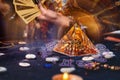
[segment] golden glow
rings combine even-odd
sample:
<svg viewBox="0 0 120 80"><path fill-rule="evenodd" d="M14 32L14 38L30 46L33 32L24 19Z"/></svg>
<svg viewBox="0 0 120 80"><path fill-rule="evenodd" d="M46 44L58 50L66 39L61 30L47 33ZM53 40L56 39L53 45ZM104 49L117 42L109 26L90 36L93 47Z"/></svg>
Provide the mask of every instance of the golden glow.
<svg viewBox="0 0 120 80"><path fill-rule="evenodd" d="M63 80L68 80L69 78L69 77L68 73L64 73L63 76Z"/></svg>

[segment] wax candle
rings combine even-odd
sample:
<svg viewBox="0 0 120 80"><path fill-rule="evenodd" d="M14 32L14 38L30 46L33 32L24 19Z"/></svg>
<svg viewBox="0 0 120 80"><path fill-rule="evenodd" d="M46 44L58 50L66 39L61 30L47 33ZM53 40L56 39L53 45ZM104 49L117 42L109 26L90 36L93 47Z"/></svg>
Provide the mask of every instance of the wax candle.
<svg viewBox="0 0 120 80"><path fill-rule="evenodd" d="M58 74L53 76L52 79L53 80L83 80L83 78L77 75L65 73L63 74Z"/></svg>

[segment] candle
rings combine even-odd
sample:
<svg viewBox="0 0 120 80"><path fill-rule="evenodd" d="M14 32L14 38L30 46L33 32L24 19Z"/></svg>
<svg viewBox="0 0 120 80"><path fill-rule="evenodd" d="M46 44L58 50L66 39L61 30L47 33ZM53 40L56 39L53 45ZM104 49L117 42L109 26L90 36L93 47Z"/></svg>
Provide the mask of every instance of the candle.
<svg viewBox="0 0 120 80"><path fill-rule="evenodd" d="M52 79L53 80L83 80L83 78L77 75L65 73L63 74L58 74L53 76Z"/></svg>
<svg viewBox="0 0 120 80"><path fill-rule="evenodd" d="M69 76L68 73L64 73L63 76L63 80L69 80Z"/></svg>

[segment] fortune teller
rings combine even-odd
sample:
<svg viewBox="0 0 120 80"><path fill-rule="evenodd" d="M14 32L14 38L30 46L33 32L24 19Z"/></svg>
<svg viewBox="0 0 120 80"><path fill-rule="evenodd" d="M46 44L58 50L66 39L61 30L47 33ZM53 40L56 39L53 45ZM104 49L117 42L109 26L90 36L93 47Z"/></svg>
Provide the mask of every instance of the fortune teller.
<svg viewBox="0 0 120 80"><path fill-rule="evenodd" d="M101 28L99 23L97 22L97 18L93 16L87 12L86 12L80 8L79 3L80 3L79 1L81 0L68 0L66 8L67 8L64 16L63 14L62 14L49 9L42 8L44 7L40 4L39 3L39 7L41 11L41 15L38 16L38 19L45 20L53 23L57 25L58 27L59 25L58 35L60 39L63 35L62 32L63 34L66 29L67 28L68 28L73 21L71 18L70 18L66 16L70 16L74 17L74 18L78 23L86 25L88 27L87 29L87 33L88 37L94 41L99 41L101 32Z"/></svg>

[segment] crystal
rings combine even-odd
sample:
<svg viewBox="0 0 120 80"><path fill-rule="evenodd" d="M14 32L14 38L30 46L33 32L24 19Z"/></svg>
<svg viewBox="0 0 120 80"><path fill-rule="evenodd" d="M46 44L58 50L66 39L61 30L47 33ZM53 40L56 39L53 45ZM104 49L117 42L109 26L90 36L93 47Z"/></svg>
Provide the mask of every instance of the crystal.
<svg viewBox="0 0 120 80"><path fill-rule="evenodd" d="M19 62L19 66L24 67L29 67L30 65L30 63L26 62Z"/></svg>
<svg viewBox="0 0 120 80"><path fill-rule="evenodd" d="M98 51L96 47L95 49L95 46L93 44L88 38L84 32L83 34L83 32L80 28L80 27L76 22L68 32L67 34L63 36L63 37L53 49L53 51L64 54L70 56L79 56L92 54L96 54Z"/></svg>
<svg viewBox="0 0 120 80"><path fill-rule="evenodd" d="M44 66L46 68L52 68L53 65L50 63L45 63Z"/></svg>
<svg viewBox="0 0 120 80"><path fill-rule="evenodd" d="M36 57L36 55L34 54L28 54L24 57L27 59L35 59Z"/></svg>
<svg viewBox="0 0 120 80"><path fill-rule="evenodd" d="M0 73L8 71L7 70L7 68L5 67L0 66Z"/></svg>
<svg viewBox="0 0 120 80"><path fill-rule="evenodd" d="M70 73L76 70L74 67L68 67L66 68L61 68L60 71L64 73Z"/></svg>

